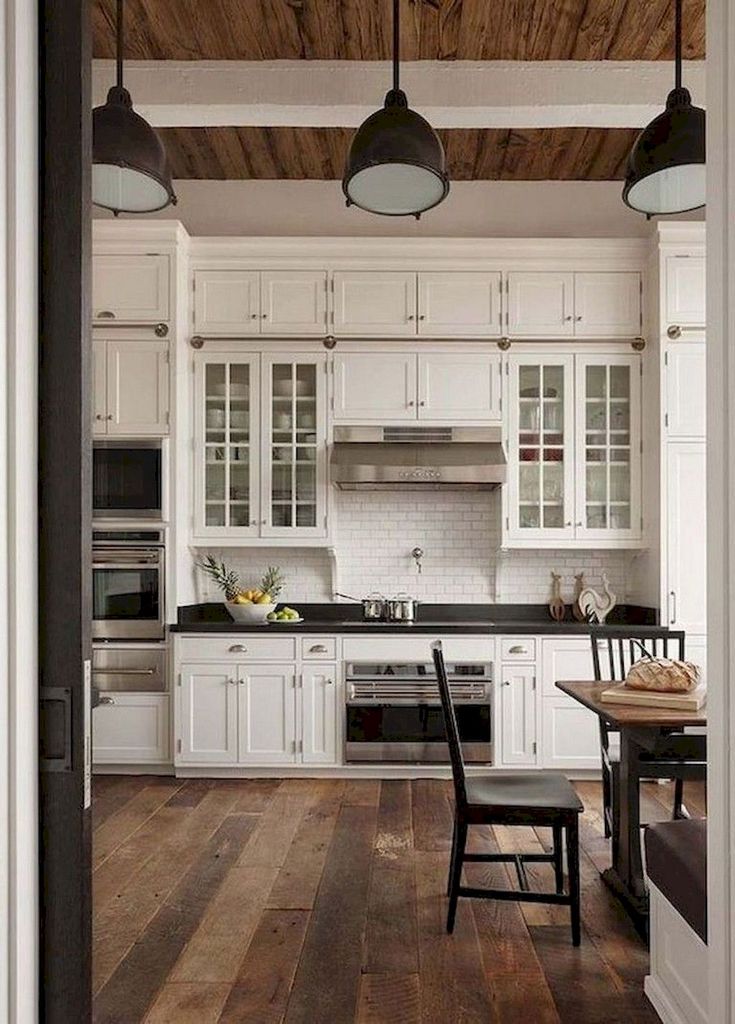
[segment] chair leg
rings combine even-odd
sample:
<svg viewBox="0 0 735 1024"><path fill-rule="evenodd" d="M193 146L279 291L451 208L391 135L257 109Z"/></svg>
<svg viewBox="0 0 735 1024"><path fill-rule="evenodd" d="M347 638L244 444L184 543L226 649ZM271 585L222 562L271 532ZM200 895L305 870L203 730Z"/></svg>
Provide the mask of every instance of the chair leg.
<svg viewBox="0 0 735 1024"><path fill-rule="evenodd" d="M451 886L456 856L458 828L458 820L455 814L453 829L452 845L447 882L447 896L451 895Z"/></svg>
<svg viewBox="0 0 735 1024"><path fill-rule="evenodd" d="M458 896L467 835L467 824L463 822L457 822L457 840L450 881L449 904L447 920L447 932L451 934L454 928Z"/></svg>
<svg viewBox="0 0 735 1024"><path fill-rule="evenodd" d="M579 946L581 941L580 875L579 854L578 819L576 815L566 825L567 856L569 885L569 893L571 901L571 920L572 942L575 947Z"/></svg>
<svg viewBox="0 0 735 1024"><path fill-rule="evenodd" d="M672 816L673 820L686 819L690 816L683 802L684 780L680 778L675 779L674 798L673 811Z"/></svg>
<svg viewBox="0 0 735 1024"><path fill-rule="evenodd" d="M612 783L609 769L603 760L602 769L603 811L603 820L604 834L605 838L610 838L611 834L610 820L613 812L612 793Z"/></svg>
<svg viewBox="0 0 735 1024"><path fill-rule="evenodd" d="M553 825L553 845L556 892L561 894L564 890L563 857L563 830L561 825Z"/></svg>

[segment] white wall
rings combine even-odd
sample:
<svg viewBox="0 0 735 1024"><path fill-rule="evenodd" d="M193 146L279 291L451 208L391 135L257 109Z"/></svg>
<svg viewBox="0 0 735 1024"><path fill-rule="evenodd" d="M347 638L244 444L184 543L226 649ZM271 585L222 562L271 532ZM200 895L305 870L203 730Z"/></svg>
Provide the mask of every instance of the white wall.
<svg viewBox="0 0 735 1024"><path fill-rule="evenodd" d="M556 237L617 237L648 236L653 226L622 205L620 182L454 182L446 202L420 219L379 217L353 208L346 209L339 181L202 181L178 180L174 184L180 202L157 216L181 220L191 235L331 236ZM105 217L105 211L95 210L95 217Z"/></svg>

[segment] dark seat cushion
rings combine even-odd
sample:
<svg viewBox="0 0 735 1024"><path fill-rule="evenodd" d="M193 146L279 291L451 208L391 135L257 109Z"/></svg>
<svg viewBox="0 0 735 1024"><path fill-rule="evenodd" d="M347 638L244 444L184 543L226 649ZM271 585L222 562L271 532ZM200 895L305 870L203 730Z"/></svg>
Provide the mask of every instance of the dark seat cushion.
<svg viewBox="0 0 735 1024"><path fill-rule="evenodd" d="M646 865L649 878L676 909L703 941L707 942L706 827L706 819L692 819L657 823L649 826L645 834Z"/></svg>
<svg viewBox="0 0 735 1024"><path fill-rule="evenodd" d="M516 772L499 772L484 776L467 776L466 783L468 804L472 807L487 809L532 811L540 810L581 811L583 806L576 792L566 776L559 772L520 773Z"/></svg>

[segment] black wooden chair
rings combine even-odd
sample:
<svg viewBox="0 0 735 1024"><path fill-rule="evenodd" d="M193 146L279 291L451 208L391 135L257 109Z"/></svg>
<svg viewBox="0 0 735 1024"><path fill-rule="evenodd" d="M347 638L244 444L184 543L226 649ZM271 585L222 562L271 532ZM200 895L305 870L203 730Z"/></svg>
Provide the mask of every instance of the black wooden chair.
<svg viewBox="0 0 735 1024"><path fill-rule="evenodd" d="M644 657L661 657L685 660L685 633L661 627L652 627L637 631L634 635L624 627L606 627L602 629L593 627L590 632L595 681L623 682L633 664ZM619 808L619 751L611 748L610 738L618 733L610 723L599 718L600 732L604 831L607 838L617 835L617 823ZM672 819L688 818L689 814L683 802L683 777L675 777L674 799L672 813ZM681 758L686 765L688 777L706 779L706 761ZM662 777L657 767L651 777Z"/></svg>
<svg viewBox="0 0 735 1024"><path fill-rule="evenodd" d="M572 942L577 947L580 943L580 886L578 816L584 808L570 782L560 772L501 772L466 776L458 728L440 641L431 645L440 694L453 775L455 798L454 830L448 882L449 901L447 931L453 932L458 898L465 897L569 905L571 910ZM552 828L553 853L508 853L474 854L465 852L468 828L473 825L543 826ZM464 862L508 862L515 866L520 890L475 888L461 885L462 866ZM525 864L547 862L553 864L555 877L555 892L531 892ZM564 891L563 832L566 836L568 875L568 891Z"/></svg>

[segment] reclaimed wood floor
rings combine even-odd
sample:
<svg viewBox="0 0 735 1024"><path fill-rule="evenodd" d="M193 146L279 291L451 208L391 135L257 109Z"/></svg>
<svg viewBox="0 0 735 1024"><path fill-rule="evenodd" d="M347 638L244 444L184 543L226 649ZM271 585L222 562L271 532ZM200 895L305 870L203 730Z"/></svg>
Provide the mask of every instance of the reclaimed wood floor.
<svg viewBox="0 0 735 1024"><path fill-rule="evenodd" d="M648 956L627 917L598 878L610 855L601 830L599 785L577 784L586 807L582 822L583 940L580 950L571 946L566 908L460 900L455 935L445 934L445 889L451 829L450 785L441 781L247 780L219 781L101 775L94 782L94 1024L515 1024L634 1024L658 1021L641 992ZM549 843L544 829L471 829L475 849L533 848ZM643 794L644 814L650 819L667 817L670 788L648 783ZM470 884L489 884L505 874L504 866L476 864L466 868ZM534 873L534 884L549 885L552 868L542 864ZM701 811L701 790L693 786L686 796L694 810Z"/></svg>

